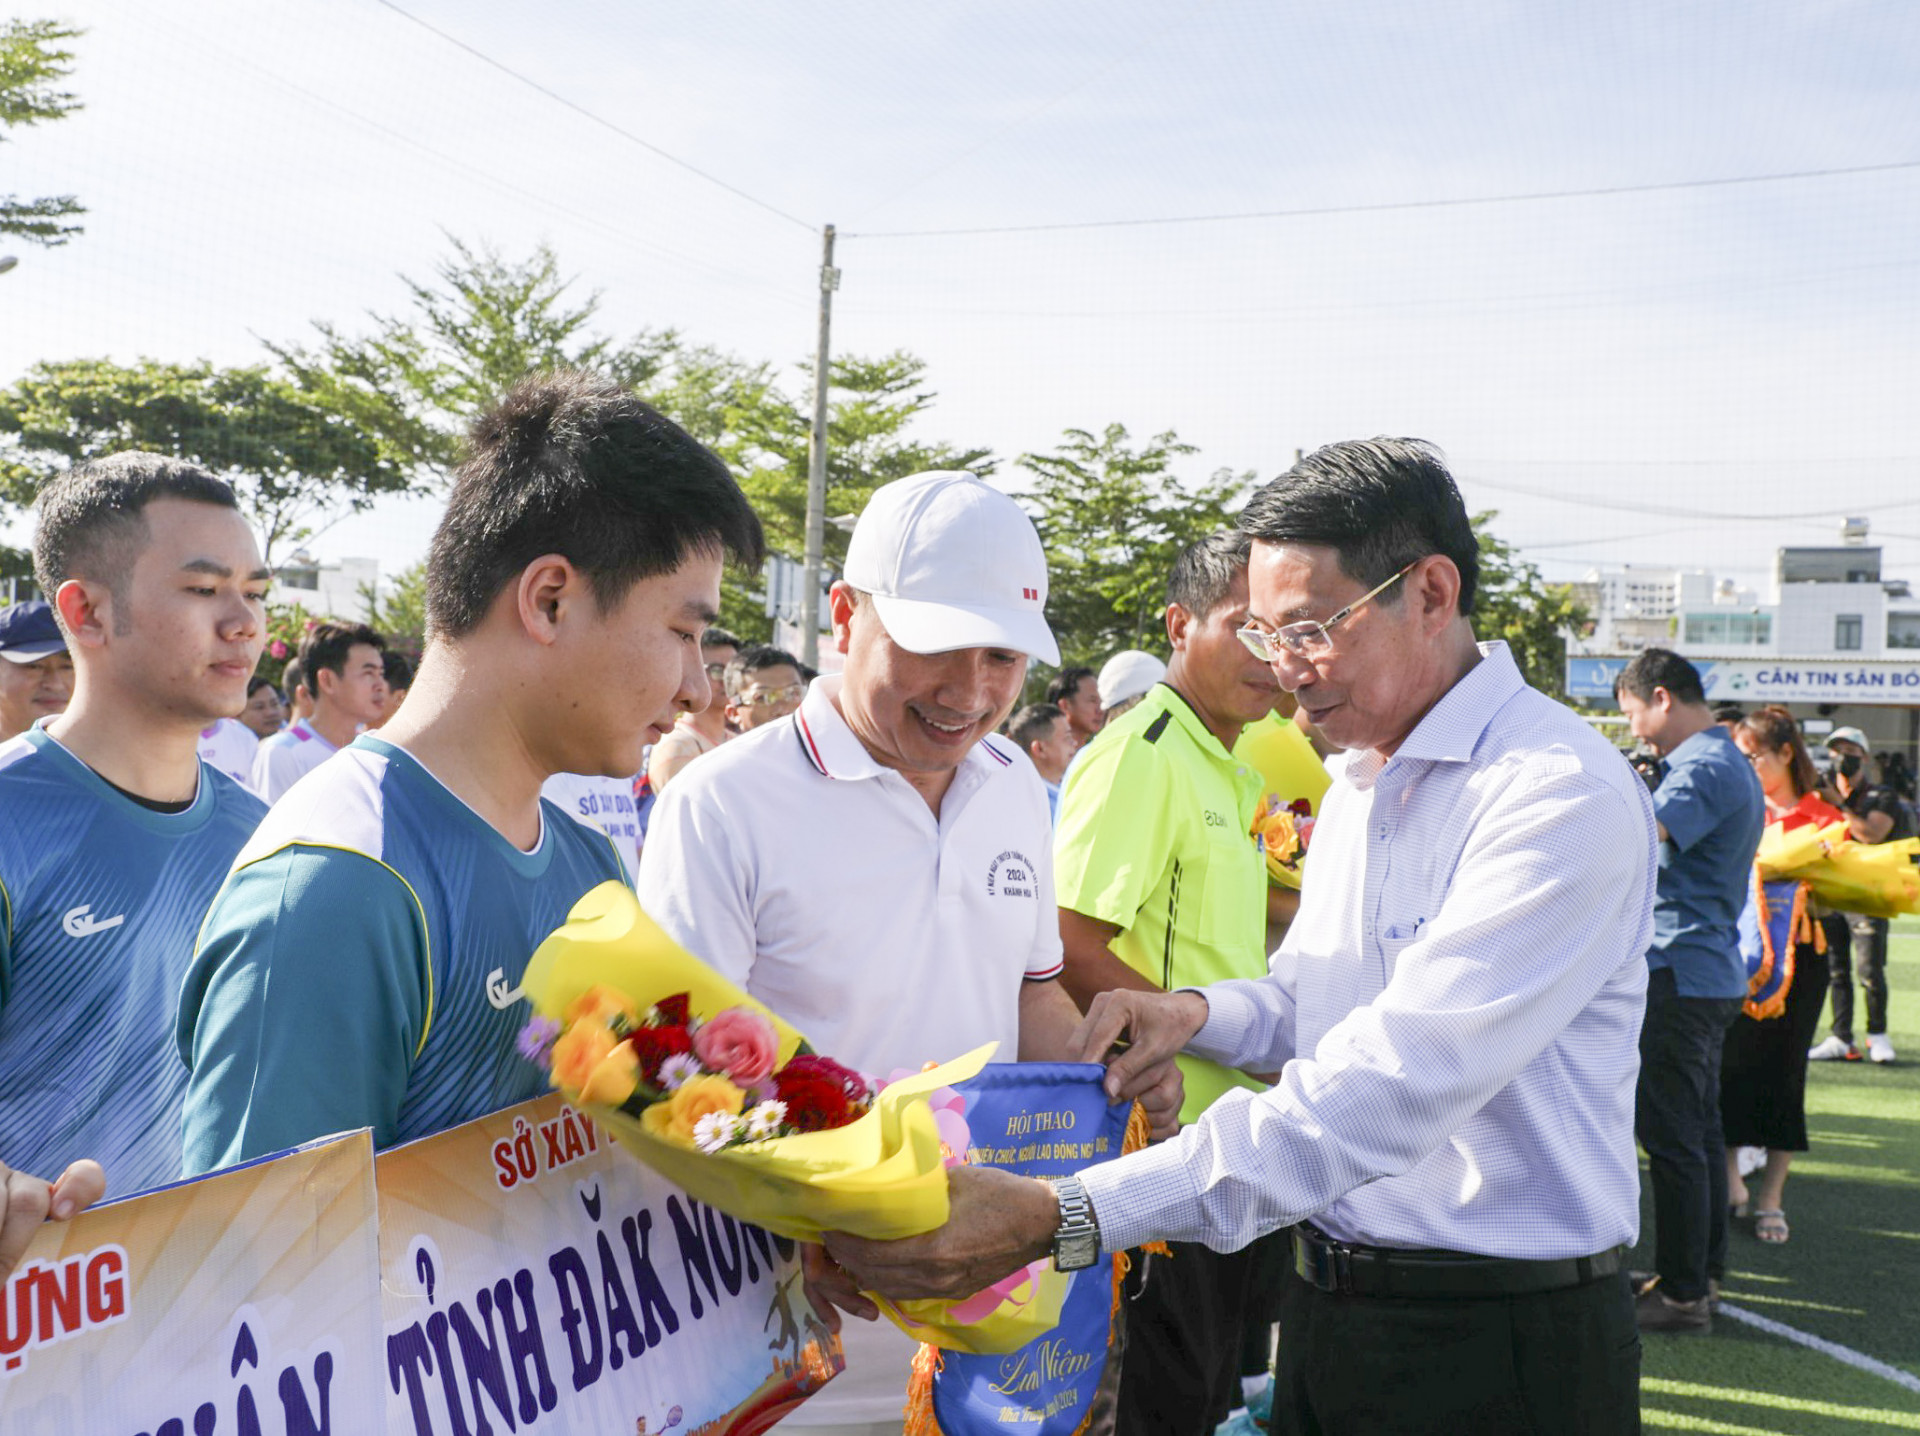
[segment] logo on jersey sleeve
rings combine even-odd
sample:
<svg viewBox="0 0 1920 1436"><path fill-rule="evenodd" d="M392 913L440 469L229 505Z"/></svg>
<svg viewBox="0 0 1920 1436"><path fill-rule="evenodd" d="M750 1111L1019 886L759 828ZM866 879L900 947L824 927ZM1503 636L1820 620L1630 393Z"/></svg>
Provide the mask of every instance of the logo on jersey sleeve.
<svg viewBox="0 0 1920 1436"><path fill-rule="evenodd" d="M62 928L70 937L83 938L118 927L125 921L124 914L106 918L96 918L91 915L90 905L83 904L66 912L62 919Z"/></svg>

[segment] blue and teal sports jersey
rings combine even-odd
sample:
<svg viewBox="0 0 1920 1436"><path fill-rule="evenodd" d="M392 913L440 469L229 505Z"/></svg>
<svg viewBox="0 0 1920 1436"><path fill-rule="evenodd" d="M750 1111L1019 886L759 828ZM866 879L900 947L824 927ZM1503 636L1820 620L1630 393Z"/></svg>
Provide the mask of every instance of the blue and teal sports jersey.
<svg viewBox="0 0 1920 1436"><path fill-rule="evenodd" d="M124 795L37 728L0 746L0 987L0 1161L44 1179L54 1178L73 1160L89 1156L103 1163L110 1196L121 1196L180 1178L182 1105L187 1075L175 1055L173 1039L176 998L209 904L266 808L258 799L202 762L196 801L182 813L157 813Z"/></svg>
<svg viewBox="0 0 1920 1436"><path fill-rule="evenodd" d="M611 842L543 802L541 842L531 854L517 849L406 752L367 734L310 775L277 803L238 857L210 912L180 996L176 1043L191 1072L185 1105L184 1154L188 1173L209 1171L338 1131L370 1126L382 1148L445 1129L540 1093L543 1075L514 1049L529 1010L516 994L527 960L586 891L624 875Z"/></svg>

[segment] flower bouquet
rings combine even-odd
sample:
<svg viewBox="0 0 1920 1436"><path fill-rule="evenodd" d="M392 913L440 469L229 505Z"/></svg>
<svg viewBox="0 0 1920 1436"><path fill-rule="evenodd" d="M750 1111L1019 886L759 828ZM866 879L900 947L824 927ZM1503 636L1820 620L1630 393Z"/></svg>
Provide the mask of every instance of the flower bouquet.
<svg viewBox="0 0 1920 1436"><path fill-rule="evenodd" d="M1277 795L1270 795L1265 806L1256 816L1252 830L1264 853L1269 879L1283 886L1299 890L1302 880L1302 869L1315 820L1311 815L1311 804L1304 798L1284 806Z"/></svg>
<svg viewBox="0 0 1920 1436"><path fill-rule="evenodd" d="M1763 832L1756 860L1762 878L1768 882L1793 878L1805 882L1816 899L1830 907L1862 915L1888 917L1920 912L1920 838L1877 844L1854 842L1845 820L1829 822L1807 821L1770 823Z"/></svg>
<svg viewBox="0 0 1920 1436"><path fill-rule="evenodd" d="M836 1229L874 1239L896 1239L935 1230L948 1219L947 1160L951 1155L928 1099L980 1071L995 1051L993 1044L884 1085L818 1053L776 1015L674 943L642 910L631 888L610 881L587 893L532 957L520 984L535 1013L520 1037L521 1053L547 1069L551 1083L585 1106L623 1148L701 1202L784 1237L815 1242ZM969 1350L1014 1350L1057 1322L1062 1288L1021 1302L1004 1299L983 1314L975 1302L909 1302L888 1313L923 1341L943 1339Z"/></svg>

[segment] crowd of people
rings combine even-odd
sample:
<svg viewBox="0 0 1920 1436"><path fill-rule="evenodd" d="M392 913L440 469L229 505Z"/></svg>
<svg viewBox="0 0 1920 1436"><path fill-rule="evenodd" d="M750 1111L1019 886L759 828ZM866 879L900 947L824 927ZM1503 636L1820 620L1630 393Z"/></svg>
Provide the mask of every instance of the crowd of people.
<svg viewBox="0 0 1920 1436"><path fill-rule="evenodd" d="M593 374L529 378L475 426L427 560L428 636L416 670L366 624L317 623L274 686L259 674L270 575L228 486L191 463L135 452L81 464L46 487L36 517L37 600L0 615L0 1180L0 1273L49 1216L361 1127L385 1148L537 1096L544 1077L514 1052L526 958L594 885L629 881L662 928L848 1065L884 1075L996 1041L1002 1061L1102 1060L1111 1098L1141 1104L1156 1141L1050 1183L969 1166L951 1173L952 1220L925 1238L803 1247L808 1292L841 1332L848 1368L786 1423L858 1436L897 1431L914 1348L866 1296L966 1296L1038 1257L1130 1250L1124 1344L1099 1427L1128 1433L1427 1430L1614 1432L1638 1429L1638 1326L1705 1327L1732 1203L1746 1200L1764 1240L1786 1239L1780 1189L1806 1134L1801 1089L1829 972L1841 991L1849 935L1868 997L1868 1053L1885 1060L1884 935L1819 914L1780 1017L1742 1015L1749 980L1734 933L1765 818L1829 801L1874 842L1900 828L1836 732L1837 789L1824 788L1790 717L1768 709L1719 725L1683 659L1650 651L1621 676L1620 706L1667 765L1654 790L1581 718L1526 686L1505 646L1473 635L1479 547L1456 485L1431 446L1399 439L1329 445L1257 492L1234 529L1195 542L1167 574L1166 662L1141 650L1061 668L1040 538L1016 503L967 472L924 473L881 486L857 521L830 604L835 673L717 628L722 565L762 561L761 522L724 464L665 416ZM1652 1159L1658 1272L1635 1283L1624 1258L1640 1227L1635 1131ZM1279 864L1267 844L1280 818L1309 860ZM1034 663L1057 667L1042 701L1018 707ZM1739 1148L1767 1150L1749 1196Z"/></svg>

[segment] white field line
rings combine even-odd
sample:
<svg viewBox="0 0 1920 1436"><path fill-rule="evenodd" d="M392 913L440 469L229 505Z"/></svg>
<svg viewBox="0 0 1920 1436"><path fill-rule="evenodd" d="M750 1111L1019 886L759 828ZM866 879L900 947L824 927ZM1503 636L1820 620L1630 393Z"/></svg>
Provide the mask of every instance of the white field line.
<svg viewBox="0 0 1920 1436"><path fill-rule="evenodd" d="M1920 1393L1920 1378L1861 1352L1762 1315L1723 1301L1714 1315L1728 1317L1822 1353L1856 1369L1881 1377L1913 1392Z"/></svg>

